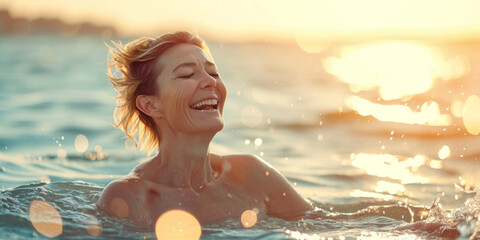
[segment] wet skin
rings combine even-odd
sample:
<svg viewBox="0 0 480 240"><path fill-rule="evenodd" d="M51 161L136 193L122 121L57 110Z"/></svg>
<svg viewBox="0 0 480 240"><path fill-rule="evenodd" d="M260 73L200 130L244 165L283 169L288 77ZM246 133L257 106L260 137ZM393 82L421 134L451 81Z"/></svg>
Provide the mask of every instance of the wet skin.
<svg viewBox="0 0 480 240"><path fill-rule="evenodd" d="M287 219L297 219L313 208L306 200L299 195L282 175L272 167L257 157L249 155L236 155L220 156L209 152L209 145L215 134L223 128L223 107L226 96L226 89L212 60L201 48L190 44L179 44L169 49L157 59L155 69L160 73L157 79L159 93L152 96L140 95L137 99L137 107L143 112L153 118L160 132L162 142L158 149L158 155L136 167L128 176L110 183L103 191L98 204L107 214L130 219L139 224L153 225L161 214L172 209L181 209L193 214L202 225L232 218L239 218L245 210L254 210L260 214ZM198 106L204 100L210 101L208 105Z"/></svg>

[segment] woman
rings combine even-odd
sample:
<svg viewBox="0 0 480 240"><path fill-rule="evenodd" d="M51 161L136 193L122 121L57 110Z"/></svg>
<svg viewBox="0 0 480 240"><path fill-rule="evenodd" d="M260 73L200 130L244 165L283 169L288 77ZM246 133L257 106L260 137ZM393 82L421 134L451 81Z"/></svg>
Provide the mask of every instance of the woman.
<svg viewBox="0 0 480 240"><path fill-rule="evenodd" d="M313 208L306 200L299 195L281 174L258 157L247 155L237 155L221 156L209 152L209 144L216 133L224 128L223 109L226 96L226 89L208 49L204 42L198 37L186 32L177 32L156 38L141 38L126 45L114 44L117 49L109 48L112 58L108 73L112 84L118 92L117 105L115 113L116 126L122 129L130 140L134 140L138 146L151 152L157 147L158 154L150 160L137 166L128 176L110 183L104 190L98 204L106 213L122 218L126 218L140 224L153 225L161 214L172 209L179 209L189 212L203 225L231 218L239 218L244 211L249 210L284 219L297 219ZM121 76L116 76L111 72L115 67Z"/></svg>

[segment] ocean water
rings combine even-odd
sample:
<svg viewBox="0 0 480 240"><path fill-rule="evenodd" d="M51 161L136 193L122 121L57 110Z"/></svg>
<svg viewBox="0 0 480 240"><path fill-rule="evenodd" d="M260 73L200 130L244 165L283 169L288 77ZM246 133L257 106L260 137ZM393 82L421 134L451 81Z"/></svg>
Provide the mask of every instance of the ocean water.
<svg viewBox="0 0 480 240"><path fill-rule="evenodd" d="M203 227L200 239L476 239L480 233L480 173L480 139L478 132L480 81L480 45L473 43L442 43L403 41L386 41L308 46L300 41L296 44L258 43L228 43L208 41L228 92L224 115L226 126L213 140L211 150L220 154L247 153L258 155L282 172L302 195L310 200L319 208L318 213L297 221L286 221L273 218L259 219L253 227L245 228L239 218ZM126 174L136 165L148 158L146 154L125 149L123 132L112 127L115 93L106 76L107 49L102 38L91 37L23 36L0 36L0 239L23 239L57 237L63 239L152 239L157 237L154 228L137 226L129 221L105 216L94 206L99 194L109 182Z"/></svg>

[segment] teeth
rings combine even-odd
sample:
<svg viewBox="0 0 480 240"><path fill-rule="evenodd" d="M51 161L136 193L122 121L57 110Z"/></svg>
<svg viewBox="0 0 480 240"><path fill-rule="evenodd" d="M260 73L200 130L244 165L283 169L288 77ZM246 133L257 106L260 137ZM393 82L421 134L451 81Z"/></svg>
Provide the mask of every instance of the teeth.
<svg viewBox="0 0 480 240"><path fill-rule="evenodd" d="M189 107L193 108L197 108L204 105L216 105L218 104L218 100L216 99L207 99L209 100L204 100L195 104ZM213 111L211 110L200 110L203 111Z"/></svg>
<svg viewBox="0 0 480 240"><path fill-rule="evenodd" d="M205 110L198 110L194 109L197 111L202 112L213 112L217 111L217 109Z"/></svg>

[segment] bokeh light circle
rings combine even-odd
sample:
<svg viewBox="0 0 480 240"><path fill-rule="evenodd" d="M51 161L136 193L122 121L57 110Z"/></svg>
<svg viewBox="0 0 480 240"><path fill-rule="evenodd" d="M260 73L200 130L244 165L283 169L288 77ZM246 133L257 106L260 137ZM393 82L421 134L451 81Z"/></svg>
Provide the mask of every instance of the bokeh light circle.
<svg viewBox="0 0 480 240"><path fill-rule="evenodd" d="M57 148L57 155L58 157L63 159L67 157L67 153L63 148L59 148L58 150Z"/></svg>
<svg viewBox="0 0 480 240"><path fill-rule="evenodd" d="M88 148L88 140L86 136L81 134L79 134L76 138L74 142L75 147L76 151L81 153L85 152Z"/></svg>
<svg viewBox="0 0 480 240"><path fill-rule="evenodd" d="M256 127L261 123L263 118L262 113L258 108L252 105L251 105L244 108L241 113L241 119L243 124L248 127L252 127L252 128Z"/></svg>
<svg viewBox="0 0 480 240"><path fill-rule="evenodd" d="M449 157L450 157L451 153L451 151L449 147L450 146L445 145L439 150L438 155L441 160L443 160Z"/></svg>
<svg viewBox="0 0 480 240"><path fill-rule="evenodd" d="M38 232L44 236L51 238L57 237L62 233L63 229L62 220L57 210L51 205L43 201L39 200L33 200L30 206L29 211L30 220L33 226Z"/></svg>
<svg viewBox="0 0 480 240"><path fill-rule="evenodd" d="M96 217L90 216L86 221L87 232L91 235L93 236L97 236L101 235L102 231L102 227L101 223L95 218Z"/></svg>
<svg viewBox="0 0 480 240"><path fill-rule="evenodd" d="M480 99L477 95L476 95L469 96L464 105L463 112L463 122L466 129L470 134L475 135L476 135L480 134Z"/></svg>
<svg viewBox="0 0 480 240"><path fill-rule="evenodd" d="M129 208L127 202L121 198L117 198L119 197L112 199L112 201L110 203L110 209L114 214L116 216L119 218L126 218L129 214Z"/></svg>
<svg viewBox="0 0 480 240"><path fill-rule="evenodd" d="M257 220L257 215L255 211L251 210L247 210L243 212L241 216L241 222L244 227L247 228L253 227L256 224Z"/></svg>
<svg viewBox="0 0 480 240"><path fill-rule="evenodd" d="M156 222L155 227L155 232L158 239L167 240L178 240L182 239L195 240L200 239L201 233L202 232L200 223L198 221L193 215L183 210L174 209L166 212L160 216Z"/></svg>

